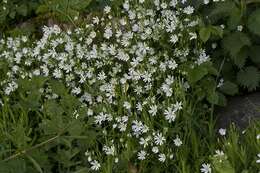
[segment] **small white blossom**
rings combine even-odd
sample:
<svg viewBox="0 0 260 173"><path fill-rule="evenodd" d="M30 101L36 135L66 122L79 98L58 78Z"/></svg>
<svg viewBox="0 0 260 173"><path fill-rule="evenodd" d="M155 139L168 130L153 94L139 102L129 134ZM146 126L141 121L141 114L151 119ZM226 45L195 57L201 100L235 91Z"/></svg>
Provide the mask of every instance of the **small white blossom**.
<svg viewBox="0 0 260 173"><path fill-rule="evenodd" d="M181 139L177 136L174 140L174 142L175 146L179 147L183 144L182 143Z"/></svg>
<svg viewBox="0 0 260 173"><path fill-rule="evenodd" d="M109 12L110 14L111 8L110 6L109 6L105 6L104 11L104 12L108 14Z"/></svg>
<svg viewBox="0 0 260 173"><path fill-rule="evenodd" d="M95 171L99 170L101 166L99 162L95 160L93 161L92 161L89 163L93 166L91 166L91 170L95 170Z"/></svg>
<svg viewBox="0 0 260 173"><path fill-rule="evenodd" d="M159 153L159 158L157 159L161 162L165 162L166 158L165 154L161 153L160 155Z"/></svg>
<svg viewBox="0 0 260 173"><path fill-rule="evenodd" d="M170 123L175 121L176 116L175 111L173 107L168 107L167 110L164 111L165 119Z"/></svg>
<svg viewBox="0 0 260 173"><path fill-rule="evenodd" d="M158 147L154 146L156 147L152 147L152 152L154 153L158 153L159 151Z"/></svg>
<svg viewBox="0 0 260 173"><path fill-rule="evenodd" d="M260 139L260 135L259 133L256 137L257 141L258 140Z"/></svg>
<svg viewBox="0 0 260 173"><path fill-rule="evenodd" d="M207 163L203 163L201 169L200 168L201 173L211 173L212 169L211 170L211 165Z"/></svg>
<svg viewBox="0 0 260 173"><path fill-rule="evenodd" d="M155 116L157 112L157 108L158 109L156 105L152 105L151 107L150 105L150 110L148 111L150 115L151 114L153 116Z"/></svg>
<svg viewBox="0 0 260 173"><path fill-rule="evenodd" d="M137 155L139 160L145 160L146 158L147 153L143 150L140 151L140 153L139 151Z"/></svg>
<svg viewBox="0 0 260 173"><path fill-rule="evenodd" d="M163 144L166 140L164 136L160 133L157 133L154 137L154 141L156 145L163 145Z"/></svg>
<svg viewBox="0 0 260 173"><path fill-rule="evenodd" d="M256 160L256 163L260 163L260 152L258 155L257 153L258 160Z"/></svg>
<svg viewBox="0 0 260 173"><path fill-rule="evenodd" d="M226 134L226 129L222 128L220 128L219 131L218 131L221 136L225 136Z"/></svg>
<svg viewBox="0 0 260 173"><path fill-rule="evenodd" d="M237 26L237 30L241 32L243 30L243 26L242 25L238 25L240 26Z"/></svg>

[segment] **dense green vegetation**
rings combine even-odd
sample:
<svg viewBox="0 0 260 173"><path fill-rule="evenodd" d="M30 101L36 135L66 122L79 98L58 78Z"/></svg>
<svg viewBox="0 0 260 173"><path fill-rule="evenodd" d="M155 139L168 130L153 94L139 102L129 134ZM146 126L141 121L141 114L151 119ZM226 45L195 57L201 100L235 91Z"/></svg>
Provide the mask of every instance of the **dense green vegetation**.
<svg viewBox="0 0 260 173"><path fill-rule="evenodd" d="M0 173L84 173L88 172L121 173L171 172L190 173L198 172L207 173L258 173L260 169L260 121L251 121L245 130L232 123L229 128L218 128L215 106L226 106L228 96L241 95L259 90L260 80L260 6L258 0L213 0L180 1L176 0L115 0L111 1L97 0L3 0L0 4L0 21L2 34L0 40Z"/></svg>

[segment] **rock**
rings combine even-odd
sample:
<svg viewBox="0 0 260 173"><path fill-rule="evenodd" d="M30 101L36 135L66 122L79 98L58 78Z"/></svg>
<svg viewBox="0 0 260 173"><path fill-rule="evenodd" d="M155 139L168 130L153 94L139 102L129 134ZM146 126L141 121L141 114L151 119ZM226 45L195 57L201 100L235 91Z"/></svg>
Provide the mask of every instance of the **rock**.
<svg viewBox="0 0 260 173"><path fill-rule="evenodd" d="M247 127L251 121L260 120L260 92L256 92L248 95L231 97L232 98L228 99L228 103L226 107L216 109L217 123L217 127L220 128L228 128L232 122L233 123L240 129L243 129Z"/></svg>

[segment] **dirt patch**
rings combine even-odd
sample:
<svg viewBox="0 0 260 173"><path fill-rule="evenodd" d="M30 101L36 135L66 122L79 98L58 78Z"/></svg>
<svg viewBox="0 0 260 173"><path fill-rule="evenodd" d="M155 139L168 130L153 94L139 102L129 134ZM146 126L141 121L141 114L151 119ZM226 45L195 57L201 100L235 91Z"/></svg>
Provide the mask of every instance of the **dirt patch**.
<svg viewBox="0 0 260 173"><path fill-rule="evenodd" d="M236 96L229 99L228 98L228 103L226 107L222 108L218 108L216 109L217 119L217 127L221 128L225 128L229 127L230 124L233 123L241 129L243 129L247 127L250 121L255 121L256 119L260 120L260 92L256 92L251 94L242 96Z"/></svg>

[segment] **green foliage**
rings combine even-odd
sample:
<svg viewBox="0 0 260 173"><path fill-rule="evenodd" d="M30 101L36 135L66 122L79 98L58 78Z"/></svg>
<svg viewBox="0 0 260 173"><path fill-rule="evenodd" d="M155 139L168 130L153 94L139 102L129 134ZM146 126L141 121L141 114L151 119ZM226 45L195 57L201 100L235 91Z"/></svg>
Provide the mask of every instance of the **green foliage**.
<svg viewBox="0 0 260 173"><path fill-rule="evenodd" d="M258 9L254 11L253 10L252 15L251 13L248 19L248 27L251 32L260 36L260 9Z"/></svg>
<svg viewBox="0 0 260 173"><path fill-rule="evenodd" d="M0 3L0 18L1 30L2 30L9 27L9 25L15 23L20 22L24 19L34 14L34 12L39 4L39 1L35 0L7 0Z"/></svg>
<svg viewBox="0 0 260 173"><path fill-rule="evenodd" d="M204 16L208 16L203 22L207 24L207 28L221 25L223 29L223 38L215 37L211 35L209 30L204 27L201 27L200 34L200 38L209 45L214 44L218 46L214 49L210 46L208 51L212 52L214 62L216 67L220 67L221 73L225 83L220 89L221 92L228 95L234 95L242 91L253 91L260 87L259 72L259 66L260 60L259 55L260 51L259 42L260 36L259 38L260 25L259 21L260 17L259 4L253 2L248 4L241 0L228 0L230 1L212 3L210 8L205 9L201 8Z"/></svg>
<svg viewBox="0 0 260 173"><path fill-rule="evenodd" d="M79 17L80 12L81 12L86 9L86 7L90 4L91 0L44 0L44 3L38 6L37 10L36 11L37 14L50 14L55 16L60 20L63 22L70 22Z"/></svg>
<svg viewBox="0 0 260 173"><path fill-rule="evenodd" d="M230 95L234 95L238 93L238 86L236 84L229 81L225 81L227 82L224 82L222 86L221 85L220 89L224 94Z"/></svg>
<svg viewBox="0 0 260 173"><path fill-rule="evenodd" d="M258 69L252 66L249 66L244 69L240 70L237 75L237 80L240 85L245 87L249 89L247 90L254 90L258 87L260 80L260 73Z"/></svg>
<svg viewBox="0 0 260 173"><path fill-rule="evenodd" d="M205 42L209 40L207 39L209 39L211 35L219 36L221 39L223 35L223 31L221 27L213 26L209 26L207 27L202 27L199 32L200 37L204 43Z"/></svg>
<svg viewBox="0 0 260 173"><path fill-rule="evenodd" d="M217 173L235 173L235 172L234 168L233 168L228 160L227 156L225 154L223 155L218 155L212 158L212 163L216 172Z"/></svg>

